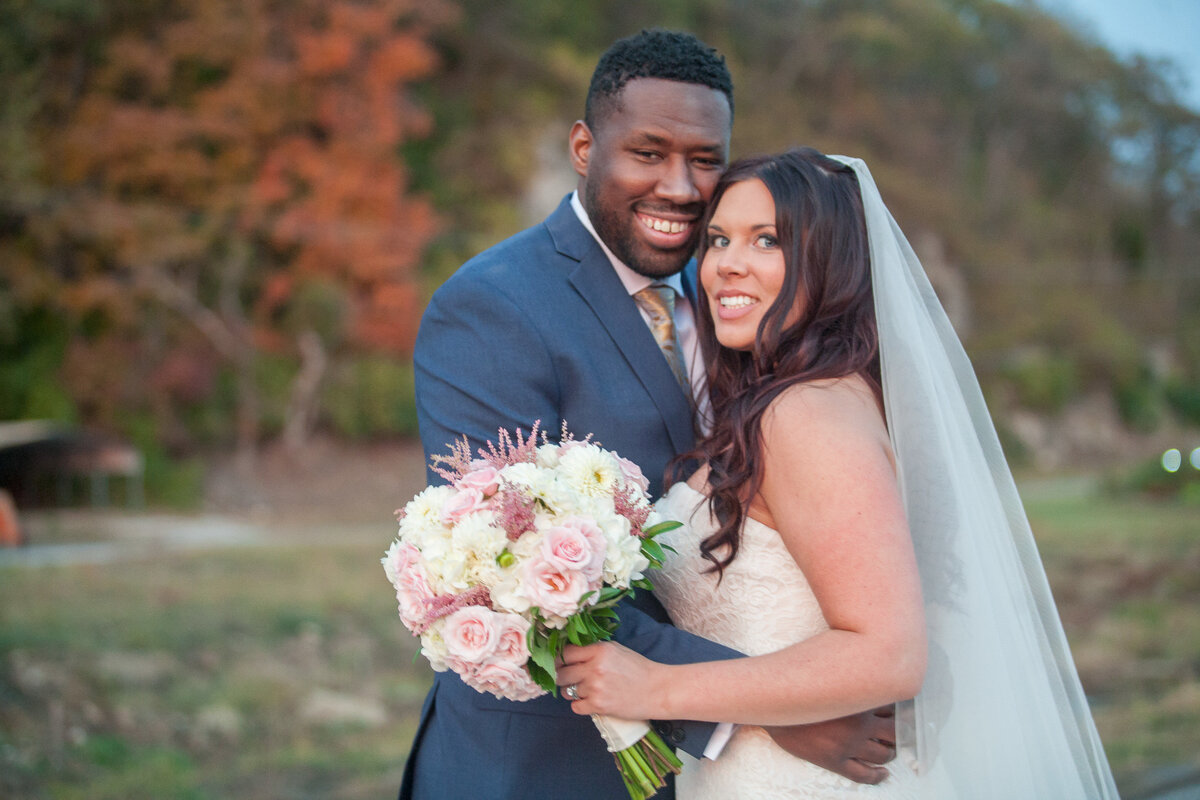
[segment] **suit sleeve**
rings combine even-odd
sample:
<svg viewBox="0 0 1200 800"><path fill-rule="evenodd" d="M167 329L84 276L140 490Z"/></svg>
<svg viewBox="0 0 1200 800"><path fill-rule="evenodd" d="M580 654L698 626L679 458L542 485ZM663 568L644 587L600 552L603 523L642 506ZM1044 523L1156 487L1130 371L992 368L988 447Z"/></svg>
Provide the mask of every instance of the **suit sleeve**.
<svg viewBox="0 0 1200 800"><path fill-rule="evenodd" d="M536 420L553 435L560 425L560 389L550 351L524 309L502 291L479 280L462 276L451 279L437 292L423 315L414 355L416 399L422 443L427 457L447 452L448 445L466 435L473 452L489 440L494 441L499 428L528 431ZM665 663L686 663L737 657L739 653L674 627L658 602L643 593L636 601L621 604L617 640L649 658ZM667 742L699 757L716 725L710 723L657 723ZM441 480L432 472L429 480Z"/></svg>
<svg viewBox="0 0 1200 800"><path fill-rule="evenodd" d="M660 603L646 592L640 592L635 600L622 602L617 608L620 624L615 637L616 641L654 661L669 664L695 663L742 657L740 652L679 629L671 624ZM655 721L654 726L667 742L697 758L701 757L708 742L716 727L716 723L689 721Z"/></svg>
<svg viewBox="0 0 1200 800"><path fill-rule="evenodd" d="M447 452L447 447L466 435L473 453L486 442L496 440L498 428L528 432L536 420L552 432L558 430L558 387L548 349L524 310L506 295L483 282L464 277L451 279L437 292L424 313L414 351L415 391L421 438L427 457Z"/></svg>

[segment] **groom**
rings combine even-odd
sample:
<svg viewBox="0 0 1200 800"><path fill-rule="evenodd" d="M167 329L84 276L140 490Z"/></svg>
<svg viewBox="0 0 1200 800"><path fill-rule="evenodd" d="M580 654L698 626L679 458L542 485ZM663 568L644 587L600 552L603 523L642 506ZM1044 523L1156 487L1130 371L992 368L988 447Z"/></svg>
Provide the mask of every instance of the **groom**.
<svg viewBox="0 0 1200 800"><path fill-rule="evenodd" d="M500 243L466 263L435 294L424 315L414 354L420 432L426 456L445 453L447 444L466 435L474 449L495 438L498 428L529 430L535 420L553 433L564 419L578 437L591 433L600 444L641 465L657 497L668 460L693 446L693 380L702 374L692 317L695 277L691 255L700 236L699 221L726 162L732 119L732 83L723 58L689 34L645 31L616 43L601 57L587 94L585 118L572 126L568 147L579 185L543 223ZM610 800L627 796L617 770L591 720L572 713L566 700L545 696L522 704L501 700L466 687L452 672L439 673L425 702L399 798L590 798ZM787 750L861 782L875 783L887 775L882 765L894 755L891 719L867 714L826 723L778 729L772 733ZM657 661L677 663L733 657L737 653L674 628L656 599L644 592L620 608L619 641ZM702 723L655 723L666 741L698 757L706 751L715 726ZM660 330L673 296L676 337L662 350L650 326ZM665 283L668 309L642 304L650 283ZM667 363L677 353L683 365Z"/></svg>

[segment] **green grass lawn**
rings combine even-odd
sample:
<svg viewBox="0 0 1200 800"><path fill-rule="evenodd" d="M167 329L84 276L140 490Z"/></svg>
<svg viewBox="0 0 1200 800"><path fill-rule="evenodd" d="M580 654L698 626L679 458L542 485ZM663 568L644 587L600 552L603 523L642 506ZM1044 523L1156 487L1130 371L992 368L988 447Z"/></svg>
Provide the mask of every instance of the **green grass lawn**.
<svg viewBox="0 0 1200 800"><path fill-rule="evenodd" d="M268 548L248 547L99 566L0 570L0 796L7 798L378 798L394 796L421 703L432 674L423 662L414 662L412 641L395 616L395 603L379 563L389 532L385 522L378 542L340 542L337 530L329 531L329 545Z"/></svg>
<svg viewBox="0 0 1200 800"><path fill-rule="evenodd" d="M394 796L430 673L395 616L395 603L378 562L391 532L385 519L377 539L336 529L277 547L247 546L88 566L0 568L0 797L105 800L135 798L378 798ZM1166 765L1200 765L1193 740L1200 723L1200 513L1193 507L1104 499L1082 493L1038 492L1028 501L1031 519L1106 749L1123 788L1146 769Z"/></svg>
<svg viewBox="0 0 1200 800"><path fill-rule="evenodd" d="M1200 756L1195 743L1200 724L1200 506L1184 504L1085 496L1028 498L1026 505L1083 682L1091 701L1100 734L1124 795L1131 795L1141 773L1164 765L1187 765L1200 772Z"/></svg>

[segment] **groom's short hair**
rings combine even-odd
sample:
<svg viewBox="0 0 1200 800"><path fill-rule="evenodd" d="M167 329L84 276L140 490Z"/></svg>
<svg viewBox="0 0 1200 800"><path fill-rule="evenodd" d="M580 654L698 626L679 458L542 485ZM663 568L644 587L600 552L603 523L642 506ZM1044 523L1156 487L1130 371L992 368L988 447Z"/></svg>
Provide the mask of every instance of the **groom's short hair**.
<svg viewBox="0 0 1200 800"><path fill-rule="evenodd" d="M657 78L701 85L721 91L727 98L731 114L733 110L733 90L732 79L723 56L691 34L660 29L649 29L617 41L602 55L592 76L585 104L585 123L594 130L598 119L608 114L619 100L620 93L629 81L638 78Z"/></svg>

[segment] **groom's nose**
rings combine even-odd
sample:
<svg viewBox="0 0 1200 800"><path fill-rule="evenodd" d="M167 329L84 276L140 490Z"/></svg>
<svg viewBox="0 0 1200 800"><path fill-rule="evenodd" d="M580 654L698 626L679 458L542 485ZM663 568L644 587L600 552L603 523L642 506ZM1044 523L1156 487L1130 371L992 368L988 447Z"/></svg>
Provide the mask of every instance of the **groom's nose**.
<svg viewBox="0 0 1200 800"><path fill-rule="evenodd" d="M691 205L702 201L703 197L697 183L688 159L681 154L671 154L663 162L659 179L655 187L655 195L680 206Z"/></svg>

